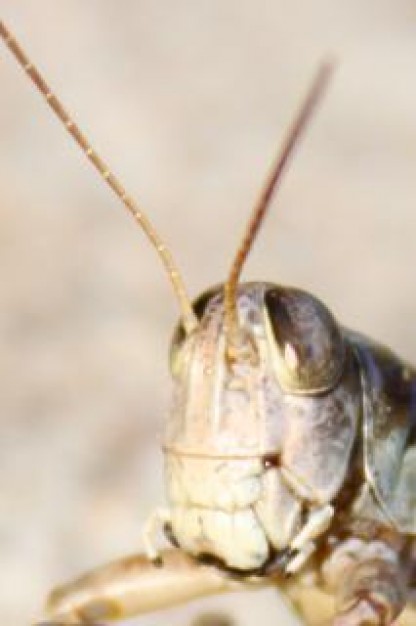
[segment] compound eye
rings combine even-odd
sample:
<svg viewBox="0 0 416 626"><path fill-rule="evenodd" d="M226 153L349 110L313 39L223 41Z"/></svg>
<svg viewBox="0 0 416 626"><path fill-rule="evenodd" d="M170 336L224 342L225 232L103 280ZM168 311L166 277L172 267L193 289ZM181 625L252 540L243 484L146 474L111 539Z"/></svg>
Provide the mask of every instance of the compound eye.
<svg viewBox="0 0 416 626"><path fill-rule="evenodd" d="M184 328L182 322L179 322L175 328L171 342L169 356L169 365L171 373L174 378L178 377L183 369L184 363L184 347L186 343L187 336ZM200 294L193 303L193 308L198 320L202 319L209 303L212 298L222 291L222 286L215 286Z"/></svg>
<svg viewBox="0 0 416 626"><path fill-rule="evenodd" d="M275 287L268 290L264 298L271 354L277 378L281 387L291 393L308 395L328 391L334 387L342 374L345 356L345 345L339 326L328 309L317 299L303 291L291 288Z"/></svg>

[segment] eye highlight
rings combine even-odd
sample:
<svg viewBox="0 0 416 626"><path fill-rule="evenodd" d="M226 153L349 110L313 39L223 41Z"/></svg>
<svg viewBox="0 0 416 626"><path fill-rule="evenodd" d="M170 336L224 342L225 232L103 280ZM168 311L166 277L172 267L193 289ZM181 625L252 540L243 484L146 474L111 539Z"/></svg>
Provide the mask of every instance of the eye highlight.
<svg viewBox="0 0 416 626"><path fill-rule="evenodd" d="M290 288L272 287L265 294L264 301L267 326L270 334L269 341L273 362L278 380L282 387L290 392L301 394L308 394L326 391L333 388L342 373L345 355L345 347L340 328L329 310L317 299L303 291Z"/></svg>

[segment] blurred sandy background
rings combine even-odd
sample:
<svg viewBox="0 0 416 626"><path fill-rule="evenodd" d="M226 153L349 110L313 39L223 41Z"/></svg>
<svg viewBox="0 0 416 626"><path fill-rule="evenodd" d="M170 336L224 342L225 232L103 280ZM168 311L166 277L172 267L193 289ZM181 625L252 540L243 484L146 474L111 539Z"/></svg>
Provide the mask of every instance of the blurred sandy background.
<svg viewBox="0 0 416 626"><path fill-rule="evenodd" d="M2 15L95 144L145 208L173 250L193 294L224 278L246 219L280 139L321 57L329 51L337 54L341 64L330 89L293 162L275 206L247 264L245 276L303 286L323 298L343 322L383 340L405 356L416 361L416 295L414 273L416 258L416 3L409 0L228 1L90 0L40 0L12 2L0 1ZM169 397L167 346L178 310L155 253L68 138L3 45L1 49L0 100L0 405L0 620L8 626L29 625L49 587L89 567L139 548L140 526L150 510L164 501L158 440ZM211 600L137 620L136 624L190 626L198 616L214 610L234 616L237 626L283 624L274 591Z"/></svg>

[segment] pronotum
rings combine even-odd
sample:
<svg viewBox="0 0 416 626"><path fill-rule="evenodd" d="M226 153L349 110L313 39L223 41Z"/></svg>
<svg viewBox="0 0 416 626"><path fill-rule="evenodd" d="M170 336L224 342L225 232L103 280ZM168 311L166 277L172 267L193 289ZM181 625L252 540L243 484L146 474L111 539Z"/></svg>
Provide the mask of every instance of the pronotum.
<svg viewBox="0 0 416 626"><path fill-rule="evenodd" d="M225 282L207 291L191 303L172 255L147 218L82 133L9 30L0 21L0 33L3 40L82 150L148 236L166 269L179 303L180 317L169 352L174 394L163 445L168 506L154 512L143 532L144 553L107 564L51 592L45 611L49 624L90 624L118 620L214 593L275 585L286 593L307 624L342 626L414 624L416 617L411 598L416 586L416 372L388 349L359 334L340 326L322 302L300 289L261 282L240 282L242 268L287 162L328 81L332 64L322 65L291 127L256 205ZM172 547L160 550L155 544L154 533L161 526Z"/></svg>

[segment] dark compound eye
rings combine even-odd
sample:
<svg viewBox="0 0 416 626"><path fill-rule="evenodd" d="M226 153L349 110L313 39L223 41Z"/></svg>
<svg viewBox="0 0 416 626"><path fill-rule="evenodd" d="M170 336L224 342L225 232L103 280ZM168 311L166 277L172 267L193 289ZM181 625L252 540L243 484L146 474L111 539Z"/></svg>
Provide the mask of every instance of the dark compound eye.
<svg viewBox="0 0 416 626"><path fill-rule="evenodd" d="M330 312L319 300L307 293L296 289L280 287L273 287L266 292L264 301L271 332L271 352L278 380L282 387L290 392L309 394L323 392L333 388L342 373L345 355L345 345L339 326Z"/></svg>
<svg viewBox="0 0 416 626"><path fill-rule="evenodd" d="M180 357L181 349L186 338L186 334L182 322L179 322L176 326L173 335L170 348L169 360L171 373L175 376L178 372L178 367L180 364ZM209 303L211 299L221 292L223 288L221 284L216 286L212 287L201 294L193 301L193 308L199 321L202 319Z"/></svg>

